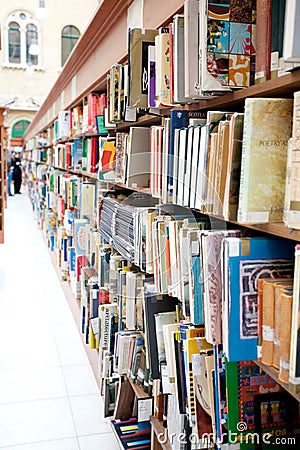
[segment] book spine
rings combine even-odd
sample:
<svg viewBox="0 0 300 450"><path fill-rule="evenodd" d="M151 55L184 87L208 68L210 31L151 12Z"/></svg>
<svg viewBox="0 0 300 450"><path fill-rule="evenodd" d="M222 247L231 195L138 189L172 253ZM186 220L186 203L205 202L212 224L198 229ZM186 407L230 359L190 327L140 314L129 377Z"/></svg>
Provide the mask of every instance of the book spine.
<svg viewBox="0 0 300 450"><path fill-rule="evenodd" d="M289 382L293 384L300 384L300 331L299 320L300 304L299 300L300 288L300 246L298 243L295 248L295 272L293 290L292 320L291 333L290 356L290 367Z"/></svg>
<svg viewBox="0 0 300 450"><path fill-rule="evenodd" d="M251 134L252 129L251 124L252 117L254 113L253 110L253 105L246 98L245 105L245 111L244 122L242 147L241 164L240 181L238 210L237 219L238 222L243 223L247 221L247 217L248 193L248 185L247 180L248 176L247 169L249 165L250 160L249 149Z"/></svg>
<svg viewBox="0 0 300 450"><path fill-rule="evenodd" d="M271 48L272 42L272 0L257 0L257 10L259 13L256 18L256 31L258 39L257 40L256 50L255 71L255 84L270 79Z"/></svg>

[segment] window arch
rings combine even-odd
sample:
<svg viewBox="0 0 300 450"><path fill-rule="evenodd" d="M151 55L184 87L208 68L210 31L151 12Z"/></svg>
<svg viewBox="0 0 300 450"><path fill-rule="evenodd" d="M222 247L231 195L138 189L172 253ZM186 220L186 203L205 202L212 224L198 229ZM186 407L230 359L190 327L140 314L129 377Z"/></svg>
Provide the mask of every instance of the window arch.
<svg viewBox="0 0 300 450"><path fill-rule="evenodd" d="M18 23L13 21L9 23L8 34L8 39L9 51L8 49L9 57L9 62L19 64L21 61L20 48L21 44L21 40L20 27Z"/></svg>
<svg viewBox="0 0 300 450"><path fill-rule="evenodd" d="M71 25L68 25L63 28L61 35L61 43L62 47L61 58L61 65L63 66L80 36L80 31L75 26Z"/></svg>
<svg viewBox="0 0 300 450"><path fill-rule="evenodd" d="M19 120L13 124L11 133L11 137L14 138L21 138L24 134L26 130L30 123L30 121L25 119L21 120Z"/></svg>
<svg viewBox="0 0 300 450"><path fill-rule="evenodd" d="M35 66L39 64L39 24L30 14L22 11L16 11L9 16L6 23L7 45L7 63L14 65L18 65L22 67L29 65Z"/></svg>

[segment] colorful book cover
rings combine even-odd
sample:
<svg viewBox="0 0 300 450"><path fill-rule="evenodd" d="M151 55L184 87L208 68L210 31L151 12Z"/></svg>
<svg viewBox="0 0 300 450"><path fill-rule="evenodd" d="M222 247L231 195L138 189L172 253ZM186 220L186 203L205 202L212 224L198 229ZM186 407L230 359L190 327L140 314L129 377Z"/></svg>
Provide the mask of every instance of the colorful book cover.
<svg viewBox="0 0 300 450"><path fill-rule="evenodd" d="M282 222L283 218L284 198L285 193L288 141L291 135L293 101L289 99L271 98L247 98L245 102L244 130L243 137L238 215L238 223L257 223Z"/></svg>
<svg viewBox="0 0 300 450"><path fill-rule="evenodd" d="M277 277L278 271L282 277L285 269L289 274L293 265L294 243L286 240L266 238L239 238L229 237L224 239L223 284L224 293L223 316L223 339L224 351L229 361L257 360L258 326L257 283L259 278L269 276Z"/></svg>
<svg viewBox="0 0 300 450"><path fill-rule="evenodd" d="M226 363L226 379L227 401L228 429L229 433L236 433L236 439L240 444L241 450L245 449L249 450L269 448L270 443L275 443L275 437L279 435L288 437L295 436L299 427L299 411L294 409L297 401L281 388L270 376L266 374L252 361L244 361L237 363ZM266 440L262 440L263 433L266 437ZM294 411L294 415L290 416L290 411Z"/></svg>
<svg viewBox="0 0 300 450"><path fill-rule="evenodd" d="M82 138L74 138L74 141L72 145L72 168L75 169L81 169L82 161Z"/></svg>
<svg viewBox="0 0 300 450"><path fill-rule="evenodd" d="M229 2L219 1L200 1L200 47L202 54L206 56L200 64L200 87L202 91L215 91L227 89L229 87L248 87L253 79L253 58L255 54L254 40L255 30L255 3L251 0L243 1L234 0Z"/></svg>
<svg viewBox="0 0 300 450"><path fill-rule="evenodd" d="M75 219L74 222L74 245L76 253L76 256L81 256L85 255L86 250L87 234L86 225L89 223L88 220L83 218L84 219Z"/></svg>

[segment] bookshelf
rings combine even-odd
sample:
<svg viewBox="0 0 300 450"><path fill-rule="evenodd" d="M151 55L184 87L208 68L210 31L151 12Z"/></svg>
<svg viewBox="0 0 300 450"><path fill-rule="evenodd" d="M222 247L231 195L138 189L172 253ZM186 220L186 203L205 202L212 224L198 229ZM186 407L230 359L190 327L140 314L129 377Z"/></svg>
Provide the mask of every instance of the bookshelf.
<svg viewBox="0 0 300 450"><path fill-rule="evenodd" d="M94 92L103 92L106 88L106 78L112 65L116 63L123 63L127 61L126 32L127 11L132 1L123 2L119 0L110 1L104 0L100 6L86 33L82 38L41 108L26 132L25 139L29 140L39 133L48 131L48 136L53 136L53 125L61 108L68 110L82 104L89 93ZM134 122L119 122L114 129L109 129L109 137L115 137L118 132L128 132L131 127L148 127L164 125L165 121L169 119L172 109L194 113L205 113L209 111L233 111L240 112L244 110L245 100L249 98L257 98L280 97L292 98L294 92L300 89L300 70L296 70L280 77L243 89L237 89L219 96L208 98L206 97L187 104L155 109L152 114L148 111ZM100 181L98 174L72 168L68 169L42 162L40 163L63 173L61 184L66 182L68 175L78 176L80 182L85 181L92 181L99 184L102 190L113 191L122 191L125 198L130 197L131 191L143 194L151 194L151 190L147 187L131 187L118 181ZM144 0L144 27L157 28L167 24L175 14L182 11L184 1L165 1L162 6L158 1ZM225 224L236 229L243 229L247 232L253 232L255 236L274 236L282 238L287 241L300 241L300 231L291 229L281 223L271 223L255 225L241 224L234 220L228 220ZM158 442L157 436L166 431L158 417L151 416L152 430L152 450L162 449L171 450L169 442L162 444ZM280 382L276 370L261 363L256 364L268 374L299 401L300 396L291 386ZM99 138L99 134L88 132L52 143L44 148L51 150L56 145L73 142L75 138ZM119 223L115 219L116 211L108 208L108 226L112 221L114 230ZM110 236L105 240L110 243L113 256L117 253L124 255L114 244ZM131 383L137 397L148 397L142 389ZM205 216L217 221L226 222L220 217L208 211ZM125 208L119 219L120 224L127 213ZM99 230L98 217L93 216ZM199 209L193 208L195 214L199 213ZM56 194L62 195L59 187ZM162 198L157 198L157 204L161 202ZM121 44L117 46L113 45L114 41ZM60 101L63 94L64 106ZM95 60L97 60L97 70L95 68ZM80 207L72 208L80 211Z"/></svg>

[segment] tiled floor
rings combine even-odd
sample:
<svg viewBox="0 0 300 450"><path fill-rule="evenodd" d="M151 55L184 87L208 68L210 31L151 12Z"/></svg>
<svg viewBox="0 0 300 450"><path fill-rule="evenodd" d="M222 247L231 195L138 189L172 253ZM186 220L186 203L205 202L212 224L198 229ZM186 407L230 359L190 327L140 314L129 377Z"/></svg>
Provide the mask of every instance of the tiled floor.
<svg viewBox="0 0 300 450"><path fill-rule="evenodd" d="M24 194L8 198L8 207L5 212L5 243L0 246L0 449L29 450L120 450L112 433L108 420L102 417L103 407L97 384L75 323L39 228L34 220L28 195Z"/></svg>

